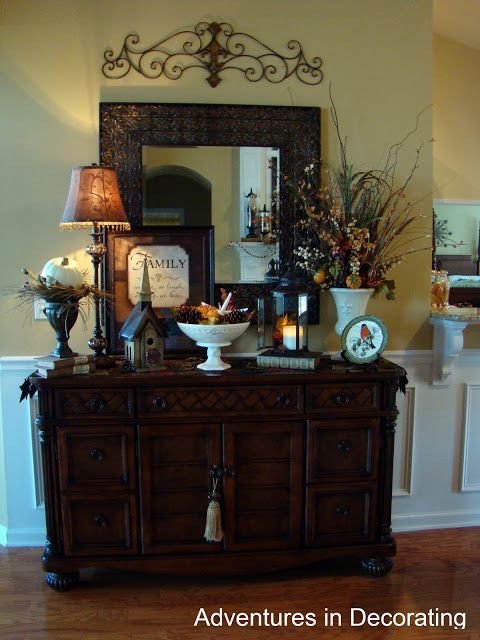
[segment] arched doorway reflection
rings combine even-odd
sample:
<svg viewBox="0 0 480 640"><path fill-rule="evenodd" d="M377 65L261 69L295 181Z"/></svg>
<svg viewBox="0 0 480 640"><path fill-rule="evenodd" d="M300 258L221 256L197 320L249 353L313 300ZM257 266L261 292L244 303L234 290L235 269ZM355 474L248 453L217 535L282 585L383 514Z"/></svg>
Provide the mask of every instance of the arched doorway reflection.
<svg viewBox="0 0 480 640"><path fill-rule="evenodd" d="M177 165L162 165L148 168L145 175L144 188L144 223L150 225L169 225L208 226L212 224L212 189L211 182L199 173L186 167Z"/></svg>

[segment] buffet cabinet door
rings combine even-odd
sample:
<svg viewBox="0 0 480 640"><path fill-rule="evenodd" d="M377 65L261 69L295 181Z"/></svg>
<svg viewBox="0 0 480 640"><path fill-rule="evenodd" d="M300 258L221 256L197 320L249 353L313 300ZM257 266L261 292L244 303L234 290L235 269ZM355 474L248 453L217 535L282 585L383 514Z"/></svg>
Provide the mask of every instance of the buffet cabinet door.
<svg viewBox="0 0 480 640"><path fill-rule="evenodd" d="M205 543L204 536L209 490L211 486L210 469L219 466L221 456L220 437L221 433L219 424L174 424L140 425L140 446L142 537L143 553L187 553L191 551L210 553L222 550L222 543Z"/></svg>
<svg viewBox="0 0 480 640"><path fill-rule="evenodd" d="M225 550L281 549L300 547L302 543L303 467L303 439L304 425L302 421L291 421L226 423L223 427L224 500Z"/></svg>

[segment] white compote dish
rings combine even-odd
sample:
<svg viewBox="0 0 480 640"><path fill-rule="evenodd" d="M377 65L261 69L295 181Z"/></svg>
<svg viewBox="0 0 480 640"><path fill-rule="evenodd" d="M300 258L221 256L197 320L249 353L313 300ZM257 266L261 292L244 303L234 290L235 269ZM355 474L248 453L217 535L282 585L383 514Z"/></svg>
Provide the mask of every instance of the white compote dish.
<svg viewBox="0 0 480 640"><path fill-rule="evenodd" d="M207 348L207 360L197 365L198 368L209 371L222 370L229 369L231 365L221 360L221 347L228 346L236 339L246 331L251 322L214 324L193 324L177 322L178 326L184 334L196 342L198 346Z"/></svg>

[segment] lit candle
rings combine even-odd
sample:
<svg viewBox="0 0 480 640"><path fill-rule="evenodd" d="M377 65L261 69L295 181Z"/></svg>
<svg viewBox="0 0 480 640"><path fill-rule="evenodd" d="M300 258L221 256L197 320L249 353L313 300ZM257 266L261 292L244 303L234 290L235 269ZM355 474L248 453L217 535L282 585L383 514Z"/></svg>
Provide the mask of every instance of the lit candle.
<svg viewBox="0 0 480 640"><path fill-rule="evenodd" d="M292 350L296 350L296 325L287 325L283 327L283 344L286 349ZM302 348L303 344L303 327L299 326L298 330L299 334L299 348Z"/></svg>

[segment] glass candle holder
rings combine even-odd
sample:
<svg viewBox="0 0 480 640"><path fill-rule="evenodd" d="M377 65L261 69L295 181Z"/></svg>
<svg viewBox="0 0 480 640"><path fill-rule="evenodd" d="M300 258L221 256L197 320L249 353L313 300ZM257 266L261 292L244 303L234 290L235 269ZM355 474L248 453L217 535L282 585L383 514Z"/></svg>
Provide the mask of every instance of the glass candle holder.
<svg viewBox="0 0 480 640"><path fill-rule="evenodd" d="M439 270L441 271L432 271L431 280L431 309L435 311L448 308L449 304L449 293L450 285L447 271Z"/></svg>

